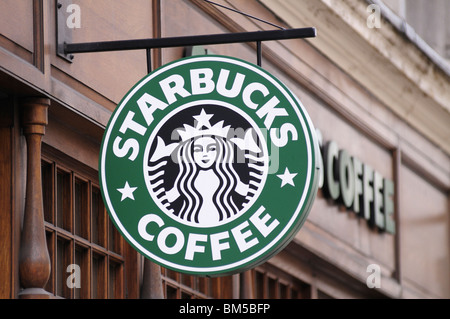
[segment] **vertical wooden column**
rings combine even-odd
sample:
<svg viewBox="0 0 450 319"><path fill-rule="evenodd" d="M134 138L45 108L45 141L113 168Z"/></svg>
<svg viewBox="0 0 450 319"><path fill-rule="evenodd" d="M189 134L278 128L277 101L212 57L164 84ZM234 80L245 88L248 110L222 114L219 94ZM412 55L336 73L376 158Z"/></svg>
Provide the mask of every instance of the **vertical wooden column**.
<svg viewBox="0 0 450 319"><path fill-rule="evenodd" d="M141 299L164 299L164 295L162 286L161 271L161 267L158 265L145 258L144 261L143 278L143 282L141 290Z"/></svg>
<svg viewBox="0 0 450 319"><path fill-rule="evenodd" d="M39 298L49 298L50 296L44 289L50 275L51 264L47 248L44 224L43 203L41 172L41 146L42 138L45 133L45 127L48 123L47 116L47 110L51 100L44 98L31 98L22 101L21 105L23 133L25 135L27 144L27 170L25 206L21 238L19 258L19 273L21 284L24 289L19 295L22 299Z"/></svg>
<svg viewBox="0 0 450 319"><path fill-rule="evenodd" d="M14 181L13 176L13 172L15 168L14 163L14 154L13 149L14 145L14 133L13 129L14 123L14 113L11 99L0 99L0 174L1 178L0 189L0 241L1 245L0 252L0 299L7 299L13 297L13 273L14 269L13 238L13 211L14 207L13 198Z"/></svg>
<svg viewBox="0 0 450 319"><path fill-rule="evenodd" d="M254 298L253 289L253 281L252 272L253 271L249 270L240 274L240 298L243 299L252 299Z"/></svg>

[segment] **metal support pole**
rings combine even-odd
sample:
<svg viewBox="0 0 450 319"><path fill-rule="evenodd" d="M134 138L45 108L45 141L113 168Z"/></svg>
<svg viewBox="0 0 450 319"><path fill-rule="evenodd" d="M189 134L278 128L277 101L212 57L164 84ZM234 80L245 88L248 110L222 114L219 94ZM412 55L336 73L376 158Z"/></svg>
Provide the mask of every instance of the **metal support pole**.
<svg viewBox="0 0 450 319"><path fill-rule="evenodd" d="M261 41L258 41L256 42L257 46L257 65L261 67L262 61L262 54Z"/></svg>
<svg viewBox="0 0 450 319"><path fill-rule="evenodd" d="M314 37L316 36L316 28L304 28L281 30L246 32L206 35L158 38L131 40L110 41L102 42L76 43L64 43L64 54L76 53L99 52L112 51L145 49L175 47L179 47L201 45L207 45L237 43L262 41L279 40Z"/></svg>
<svg viewBox="0 0 450 319"><path fill-rule="evenodd" d="M151 53L151 49L147 48L149 49L146 49L146 53L147 67L147 73L151 73L152 71L152 62Z"/></svg>

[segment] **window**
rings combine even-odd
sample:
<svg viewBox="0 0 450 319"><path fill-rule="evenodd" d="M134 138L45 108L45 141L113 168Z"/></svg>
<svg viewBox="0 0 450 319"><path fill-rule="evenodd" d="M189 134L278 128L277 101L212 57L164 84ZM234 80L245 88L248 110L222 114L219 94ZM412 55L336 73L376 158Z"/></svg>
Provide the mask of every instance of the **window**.
<svg viewBox="0 0 450 319"><path fill-rule="evenodd" d="M234 288L239 288L239 279L230 276L211 278L192 276L179 273L168 269L162 268L163 289L165 298L170 299L204 299L208 298L227 299L238 297L233 295ZM254 297L258 299L307 299L311 298L311 286L299 280L273 268L267 264L265 264L252 270L254 291Z"/></svg>
<svg viewBox="0 0 450 319"><path fill-rule="evenodd" d="M260 299L307 299L311 298L311 286L303 282L284 273L279 273L276 271L268 271L266 265L263 265L253 270L255 291L255 298Z"/></svg>
<svg viewBox="0 0 450 319"><path fill-rule="evenodd" d="M95 172L80 166L75 165L69 166L51 158L42 158L42 175L44 210L44 216L48 249L50 256L52 273L45 289L60 298L125 298L124 283L124 241L108 217L97 181L97 176Z"/></svg>
<svg viewBox="0 0 450 319"><path fill-rule="evenodd" d="M161 271L163 283L163 290L165 298L170 299L208 299L212 298L221 299L226 299L233 298L232 293L233 289L232 280L232 276L219 277L213 278L201 277L183 274L164 268Z"/></svg>

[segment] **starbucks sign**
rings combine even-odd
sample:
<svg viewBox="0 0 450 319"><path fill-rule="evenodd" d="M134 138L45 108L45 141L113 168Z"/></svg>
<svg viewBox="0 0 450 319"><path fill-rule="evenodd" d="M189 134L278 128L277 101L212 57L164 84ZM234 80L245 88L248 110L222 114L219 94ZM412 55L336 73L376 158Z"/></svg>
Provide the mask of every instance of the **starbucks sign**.
<svg viewBox="0 0 450 319"><path fill-rule="evenodd" d="M190 274L214 276L236 273L253 267L265 261L285 247L297 233L307 216L317 192L317 143L313 126L303 106L287 87L272 75L259 67L235 58L208 55L185 58L163 66L146 76L128 92L112 115L104 134L99 163L99 173L103 198L114 224L130 244L149 259L167 268Z"/></svg>

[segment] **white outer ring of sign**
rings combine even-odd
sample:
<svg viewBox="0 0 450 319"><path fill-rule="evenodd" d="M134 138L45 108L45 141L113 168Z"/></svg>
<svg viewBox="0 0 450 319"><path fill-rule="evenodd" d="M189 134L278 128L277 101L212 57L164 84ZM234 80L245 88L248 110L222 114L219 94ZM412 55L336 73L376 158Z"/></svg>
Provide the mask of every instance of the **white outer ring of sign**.
<svg viewBox="0 0 450 319"><path fill-rule="evenodd" d="M305 188L296 210L289 221L280 233L265 247L254 254L246 258L230 264L214 267L193 267L176 264L153 254L139 244L127 231L119 221L118 217L113 208L108 192L104 192L104 196L110 213L121 231L134 246L156 261L169 267L190 272L202 273L213 272L221 272L233 269L252 261L267 251L278 242L286 233L296 219L305 201L309 189ZM135 87L126 97L119 106L112 119L105 134L103 145L108 145L112 129L119 115L131 97L144 85L149 81L161 73L183 64L202 61L216 61L234 64L250 70L265 78L275 86L287 99L294 110L302 126L304 136L309 137L304 120L296 106L296 102L303 108L303 106L297 98L295 101L277 81L261 70L253 66L242 61L214 56L209 57L205 57L193 58L172 63L155 71ZM105 160L107 147L104 147L101 155L101 180L103 189L108 190L107 186L105 172ZM309 138L306 138L307 154L309 166L313 165L311 157L311 147ZM313 168L309 167L306 180L306 185L309 185L311 181L311 172ZM307 118L309 126L312 122Z"/></svg>

